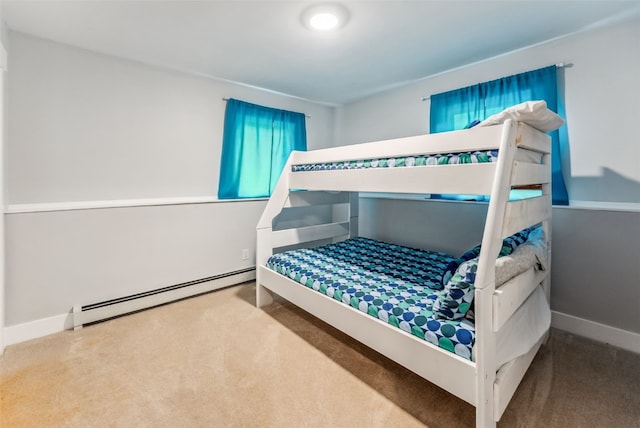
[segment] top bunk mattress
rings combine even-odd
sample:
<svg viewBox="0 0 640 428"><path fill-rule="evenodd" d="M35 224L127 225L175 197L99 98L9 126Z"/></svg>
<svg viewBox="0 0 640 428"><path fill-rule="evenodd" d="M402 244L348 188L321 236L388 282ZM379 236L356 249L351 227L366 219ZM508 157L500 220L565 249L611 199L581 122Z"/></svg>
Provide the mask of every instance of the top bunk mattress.
<svg viewBox="0 0 640 428"><path fill-rule="evenodd" d="M494 163L498 160L499 150L488 150L484 151L460 152L415 155L411 156L380 158L367 159L347 160L332 162L310 163L291 165L291 172L321 171L378 168L415 167L471 164L488 163ZM542 159L542 154L534 151L523 149L519 149L516 154L516 160L524 162L541 163Z"/></svg>

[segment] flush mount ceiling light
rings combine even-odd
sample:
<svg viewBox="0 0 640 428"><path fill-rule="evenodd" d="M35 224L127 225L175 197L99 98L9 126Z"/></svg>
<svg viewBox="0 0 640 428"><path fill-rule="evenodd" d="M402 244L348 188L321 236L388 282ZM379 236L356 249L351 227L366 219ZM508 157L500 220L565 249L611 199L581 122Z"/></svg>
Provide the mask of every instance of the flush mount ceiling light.
<svg viewBox="0 0 640 428"><path fill-rule="evenodd" d="M345 25L349 16L347 9L342 5L335 3L326 3L314 5L304 10L301 17L303 25L309 29L316 31L324 31L337 30Z"/></svg>

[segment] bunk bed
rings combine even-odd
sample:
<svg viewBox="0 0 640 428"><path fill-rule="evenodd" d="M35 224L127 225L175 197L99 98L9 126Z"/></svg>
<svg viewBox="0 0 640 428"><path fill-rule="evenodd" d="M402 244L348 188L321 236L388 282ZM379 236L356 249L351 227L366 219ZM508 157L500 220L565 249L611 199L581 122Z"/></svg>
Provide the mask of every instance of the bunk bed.
<svg viewBox="0 0 640 428"><path fill-rule="evenodd" d="M490 118L471 129L302 152L292 153L257 226L257 270L256 301L258 308L271 303L273 292L476 407L476 426L483 427L495 426L542 343L546 340L550 323L551 187L551 142L547 132L557 129L564 121L539 101L517 105ZM385 243L358 236L358 192L490 195L481 244L460 256ZM510 190L522 187L540 189L540 196L510 201ZM317 209L319 214L307 219L310 209Z"/></svg>

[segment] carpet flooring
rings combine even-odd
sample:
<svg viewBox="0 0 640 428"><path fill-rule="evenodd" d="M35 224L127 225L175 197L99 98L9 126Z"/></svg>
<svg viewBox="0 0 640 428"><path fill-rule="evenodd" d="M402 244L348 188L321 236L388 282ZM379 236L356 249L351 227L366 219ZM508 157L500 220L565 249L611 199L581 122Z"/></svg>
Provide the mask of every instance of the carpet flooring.
<svg viewBox="0 0 640 428"><path fill-rule="evenodd" d="M8 347L0 360L0 427L396 427L474 427L476 409L286 302L277 302L262 310L254 307L255 286L249 283L92 325L77 331L68 331ZM549 343L540 350L503 416L498 427L640 427L640 355L595 342L553 329Z"/></svg>

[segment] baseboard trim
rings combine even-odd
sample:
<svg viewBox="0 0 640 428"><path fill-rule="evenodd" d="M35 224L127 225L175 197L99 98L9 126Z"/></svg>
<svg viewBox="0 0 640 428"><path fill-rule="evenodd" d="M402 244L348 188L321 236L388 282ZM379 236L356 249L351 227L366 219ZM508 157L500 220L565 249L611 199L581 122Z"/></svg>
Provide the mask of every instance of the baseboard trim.
<svg viewBox="0 0 640 428"><path fill-rule="evenodd" d="M3 329L4 335L4 345L9 346L15 344L61 332L65 330L71 330L77 327L72 309L71 312L11 326L7 326ZM201 283L191 287L183 292L173 293L172 299L168 300L162 297L157 295L145 300L143 305L136 306L139 302L132 305L129 311L122 314L148 308L213 291L221 288L235 285L255 279L255 268L244 272L238 273L222 278ZM100 318L86 320L85 322L93 322Z"/></svg>
<svg viewBox="0 0 640 428"><path fill-rule="evenodd" d="M630 351L640 354L640 334L624 330L592 321L570 315L555 311L552 311L552 319L551 326L555 328L600 342L605 343Z"/></svg>
<svg viewBox="0 0 640 428"><path fill-rule="evenodd" d="M6 327L4 328L5 340L5 345L8 346L30 340L42 337L69 329L73 329L73 318L71 313L63 314Z"/></svg>

